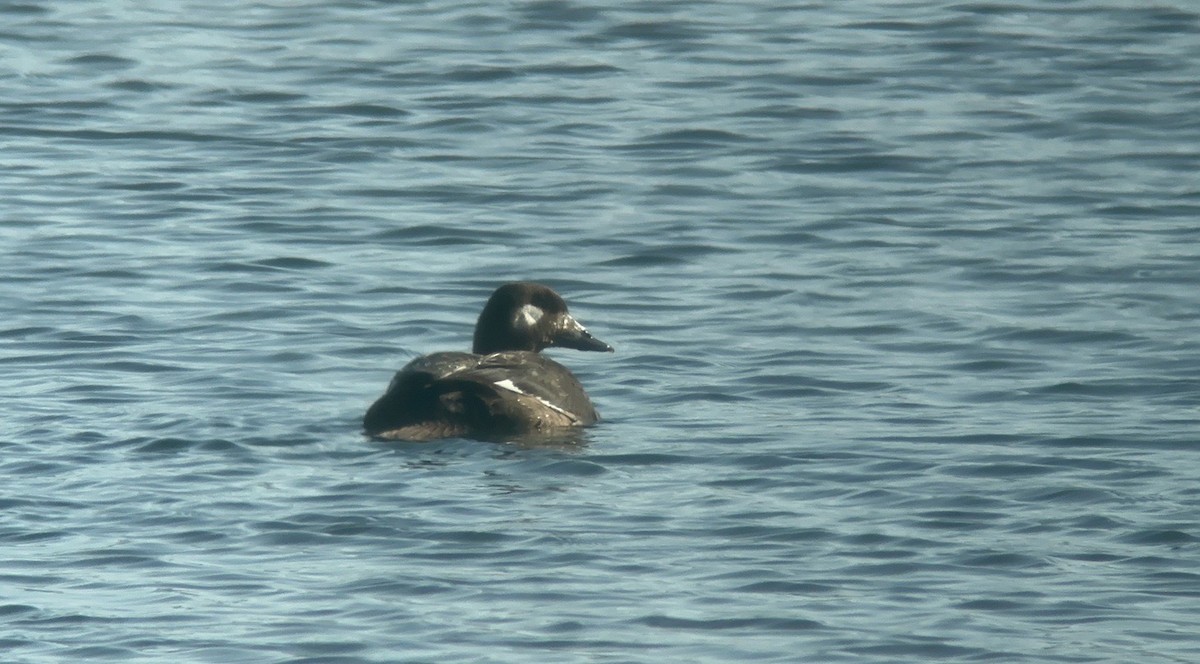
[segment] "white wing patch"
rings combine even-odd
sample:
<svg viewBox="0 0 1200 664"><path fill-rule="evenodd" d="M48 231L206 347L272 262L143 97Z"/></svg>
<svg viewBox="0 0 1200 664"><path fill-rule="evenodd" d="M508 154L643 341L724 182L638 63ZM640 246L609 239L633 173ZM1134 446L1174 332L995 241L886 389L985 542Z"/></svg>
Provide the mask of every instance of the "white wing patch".
<svg viewBox="0 0 1200 664"><path fill-rule="evenodd" d="M516 311L514 321L514 325L519 328L532 328L539 322L544 315L544 311L540 308L531 304L526 304Z"/></svg>
<svg viewBox="0 0 1200 664"><path fill-rule="evenodd" d="M527 394L513 383L511 379L505 379L500 381L496 381L494 385L503 389L520 394Z"/></svg>
<svg viewBox="0 0 1200 664"><path fill-rule="evenodd" d="M505 379L492 383L497 387L519 394L530 396L546 407L567 417L573 422L579 422L578 416L552 403L541 397L535 395L531 395L515 385L511 379Z"/></svg>

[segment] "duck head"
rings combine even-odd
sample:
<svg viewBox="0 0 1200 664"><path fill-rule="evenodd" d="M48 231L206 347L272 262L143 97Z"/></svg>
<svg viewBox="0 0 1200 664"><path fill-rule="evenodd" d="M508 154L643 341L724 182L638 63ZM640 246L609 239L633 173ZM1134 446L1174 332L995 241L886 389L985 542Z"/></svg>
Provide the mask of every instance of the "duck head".
<svg viewBox="0 0 1200 664"><path fill-rule="evenodd" d="M473 353L484 354L516 350L537 352L548 347L563 347L586 351L613 352L613 347L594 337L570 314L563 298L546 286L529 282L517 282L503 285L492 294L479 317L474 334Z"/></svg>

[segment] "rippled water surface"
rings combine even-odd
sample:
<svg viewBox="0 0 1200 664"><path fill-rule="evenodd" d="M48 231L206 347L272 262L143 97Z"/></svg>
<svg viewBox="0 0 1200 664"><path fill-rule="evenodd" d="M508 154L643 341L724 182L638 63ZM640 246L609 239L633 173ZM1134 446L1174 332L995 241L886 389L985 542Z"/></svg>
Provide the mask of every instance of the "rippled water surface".
<svg viewBox="0 0 1200 664"><path fill-rule="evenodd" d="M1200 660L1200 378L1200 11L1191 2L503 2L57 3L33 1L0 7L0 357L5 416L0 424L0 639L5 661L346 662L1194 662ZM477 311L495 285L520 278L554 286L616 355L551 352L580 376L605 419L575 444L533 446L452 440L420 445L374 444L359 435L361 414L405 361L425 351L466 348Z"/></svg>

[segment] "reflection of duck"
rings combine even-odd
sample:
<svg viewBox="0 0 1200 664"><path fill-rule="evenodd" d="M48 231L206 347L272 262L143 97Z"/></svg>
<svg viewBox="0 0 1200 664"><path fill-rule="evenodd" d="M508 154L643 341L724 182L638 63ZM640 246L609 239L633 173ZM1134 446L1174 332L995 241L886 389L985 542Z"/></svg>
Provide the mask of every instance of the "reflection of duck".
<svg viewBox="0 0 1200 664"><path fill-rule="evenodd" d="M600 418L579 381L562 365L538 353L544 348L557 346L589 351L613 352L613 348L593 336L569 314L565 301L551 289L536 283L520 282L503 285L491 295L476 324L472 353L439 352L415 358L396 374L384 395L369 408L364 418L365 434L388 439L421 440L458 436L471 437L539 432L594 423Z"/></svg>

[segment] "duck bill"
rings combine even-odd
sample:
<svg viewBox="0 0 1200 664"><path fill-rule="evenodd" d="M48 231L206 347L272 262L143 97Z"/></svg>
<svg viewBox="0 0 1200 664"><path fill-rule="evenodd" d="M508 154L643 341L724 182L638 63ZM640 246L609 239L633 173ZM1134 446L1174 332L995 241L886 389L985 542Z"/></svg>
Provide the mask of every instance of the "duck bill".
<svg viewBox="0 0 1200 664"><path fill-rule="evenodd" d="M610 345L596 338L576 320L571 315L565 315L560 325L554 334L551 346L570 348L583 351L611 352L615 351Z"/></svg>

